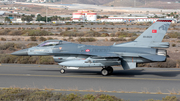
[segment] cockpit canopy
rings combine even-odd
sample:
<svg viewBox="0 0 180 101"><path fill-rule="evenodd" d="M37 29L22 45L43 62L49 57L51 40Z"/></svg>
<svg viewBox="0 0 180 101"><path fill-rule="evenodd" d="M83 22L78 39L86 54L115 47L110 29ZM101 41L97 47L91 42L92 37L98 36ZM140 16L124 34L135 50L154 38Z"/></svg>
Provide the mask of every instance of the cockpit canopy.
<svg viewBox="0 0 180 101"><path fill-rule="evenodd" d="M39 47L43 47L52 46L61 45L63 41L61 40L48 40L44 42L42 42L42 43L37 46Z"/></svg>

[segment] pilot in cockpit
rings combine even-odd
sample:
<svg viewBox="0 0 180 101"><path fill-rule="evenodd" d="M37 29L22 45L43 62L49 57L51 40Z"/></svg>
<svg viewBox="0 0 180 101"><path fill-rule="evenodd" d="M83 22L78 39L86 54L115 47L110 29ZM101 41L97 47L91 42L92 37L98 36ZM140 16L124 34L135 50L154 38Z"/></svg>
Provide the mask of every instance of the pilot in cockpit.
<svg viewBox="0 0 180 101"><path fill-rule="evenodd" d="M54 46L62 44L62 41L60 40L48 40L44 42L43 42L37 46L40 47L45 47L50 46Z"/></svg>

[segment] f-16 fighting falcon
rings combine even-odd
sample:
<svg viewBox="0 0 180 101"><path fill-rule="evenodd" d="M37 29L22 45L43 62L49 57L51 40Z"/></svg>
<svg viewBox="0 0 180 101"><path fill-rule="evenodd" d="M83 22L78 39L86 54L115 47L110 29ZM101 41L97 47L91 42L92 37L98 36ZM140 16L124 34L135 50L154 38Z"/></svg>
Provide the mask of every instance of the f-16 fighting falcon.
<svg viewBox="0 0 180 101"><path fill-rule="evenodd" d="M166 42L162 42L163 38L165 35L172 21L172 19L159 19L153 24L137 38L133 41L125 43L119 44L115 44L111 46L96 46L80 44L73 43L59 40L49 40L42 43L37 46L26 49L25 49L11 53L12 55L23 56L43 56L48 55L53 56L55 62L59 62L58 63L62 68L60 69L60 73L65 73L65 69L77 69L80 67L102 67L102 68L101 72L104 77L113 73L113 69L112 66L122 65L123 69L126 70L131 69L135 69L137 63L163 62L165 62L167 57L167 51L161 48L168 48L170 43ZM162 49L157 49L160 48Z"/></svg>

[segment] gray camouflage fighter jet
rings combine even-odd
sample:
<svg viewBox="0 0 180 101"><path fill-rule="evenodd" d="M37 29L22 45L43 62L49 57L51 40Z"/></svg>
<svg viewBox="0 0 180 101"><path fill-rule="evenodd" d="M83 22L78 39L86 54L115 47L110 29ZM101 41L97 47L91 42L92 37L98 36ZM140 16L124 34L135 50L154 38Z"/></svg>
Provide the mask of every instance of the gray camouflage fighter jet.
<svg viewBox="0 0 180 101"><path fill-rule="evenodd" d="M122 65L123 69L125 70L132 69L136 68L136 64L139 63L161 62L162 62L166 61L167 55L167 51L163 49L157 49L160 48L168 48L170 43L166 42L162 42L163 38L165 35L170 25L172 20L168 19L159 19L158 21L153 24L143 33L136 39L134 41L120 44L115 44L111 46L95 46L79 44L64 41L58 40L49 40L42 43L35 47L25 49L11 53L12 55L23 56L42 56L49 55L53 56L54 60L61 66L60 73L65 73L65 69L77 69L80 67L102 67L102 68L101 72L103 76L105 76L113 73L113 69L112 66Z"/></svg>

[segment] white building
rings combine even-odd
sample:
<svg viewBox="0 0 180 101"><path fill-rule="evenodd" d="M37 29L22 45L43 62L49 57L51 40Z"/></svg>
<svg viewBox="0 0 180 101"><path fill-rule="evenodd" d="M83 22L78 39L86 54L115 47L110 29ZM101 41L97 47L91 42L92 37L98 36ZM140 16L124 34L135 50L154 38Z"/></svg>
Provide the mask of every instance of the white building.
<svg viewBox="0 0 180 101"><path fill-rule="evenodd" d="M99 20L102 22L155 22L160 18L154 18L140 17L109 17L107 18L103 18Z"/></svg>
<svg viewBox="0 0 180 101"><path fill-rule="evenodd" d="M72 20L75 21L97 21L97 13L95 12L91 12L87 10L78 10L78 12L73 12L73 15Z"/></svg>
<svg viewBox="0 0 180 101"><path fill-rule="evenodd" d="M103 18L99 20L102 22L124 22L126 21L122 18Z"/></svg>
<svg viewBox="0 0 180 101"><path fill-rule="evenodd" d="M97 13L95 12L88 12L86 16L87 21L96 21L97 19Z"/></svg>
<svg viewBox="0 0 180 101"><path fill-rule="evenodd" d="M85 14L80 12L73 12L73 19L72 17L73 21L85 21Z"/></svg>
<svg viewBox="0 0 180 101"><path fill-rule="evenodd" d="M153 22L153 23L157 21L159 18L137 18L136 21L139 22Z"/></svg>

